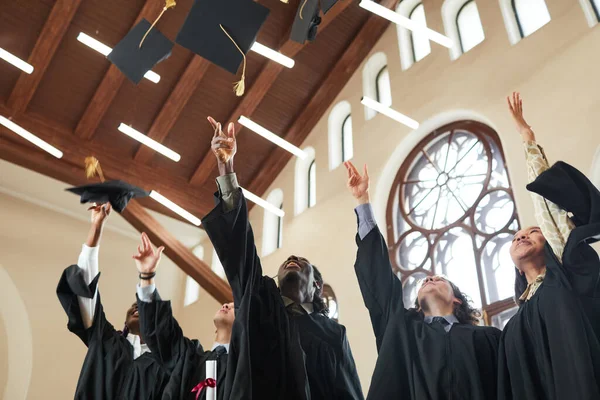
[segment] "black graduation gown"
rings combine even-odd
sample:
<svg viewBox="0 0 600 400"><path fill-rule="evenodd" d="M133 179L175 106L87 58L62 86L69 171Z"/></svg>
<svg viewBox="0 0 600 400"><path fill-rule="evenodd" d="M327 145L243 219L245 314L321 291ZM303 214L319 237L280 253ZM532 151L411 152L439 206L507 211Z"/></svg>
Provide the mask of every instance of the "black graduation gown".
<svg viewBox="0 0 600 400"><path fill-rule="evenodd" d="M496 394L497 360L498 345L501 331L493 327L454 324L448 334L442 329L424 322L423 318L415 309L404 309L402 284L392 273L387 244L376 226L362 241L357 234L358 249L355 269L365 304L369 312L376 340L378 356L367 400L387 400L391 399L414 400L474 399L487 400L494 399Z"/></svg>
<svg viewBox="0 0 600 400"><path fill-rule="evenodd" d="M129 341L106 320L101 301L100 293L98 293L93 323L87 330L84 326L77 297L92 298L97 286L100 274L87 286L81 270L76 264L64 269L57 288L57 295L68 317L68 329L79 337L88 348L76 389L75 399L105 400L126 399L160 399L169 377L165 369L160 366L153 354L145 353L135 360L133 358L133 348Z"/></svg>
<svg viewBox="0 0 600 400"><path fill-rule="evenodd" d="M307 400L362 399L363 395L353 359L343 326L322 315L314 314L291 318L286 310L280 293L273 279L263 275L261 264L256 251L252 229L249 223L247 205L239 188L239 200L232 211L223 212L221 201L217 194L217 206L201 221L215 248L224 268L232 288L236 311L236 319L233 325L227 391L227 399L268 399Z"/></svg>
<svg viewBox="0 0 600 400"><path fill-rule="evenodd" d="M555 400L572 399L584 400L600 398L600 343L598 339L600 264L597 253L588 245L600 231L600 194L584 175L567 164L559 162L539 176L528 188L572 213L576 227L570 234L562 258L562 263L557 259L550 246L546 244L546 278L531 299L521 305L518 312L506 325L501 340L499 359L499 399ZM520 297L521 292L517 292L515 296Z"/></svg>
<svg viewBox="0 0 600 400"><path fill-rule="evenodd" d="M138 309L142 336L152 352L158 359L161 364L170 374L170 378L163 395L162 400L173 400L196 399L196 393L192 393L192 389L206 378L206 360L217 360L217 400L223 400L225 378L227 371L227 353L219 354L215 351L206 351L198 340L191 340L185 337L172 312L170 301L154 300L150 303L144 302L138 299ZM206 399L206 389L202 389L199 399Z"/></svg>

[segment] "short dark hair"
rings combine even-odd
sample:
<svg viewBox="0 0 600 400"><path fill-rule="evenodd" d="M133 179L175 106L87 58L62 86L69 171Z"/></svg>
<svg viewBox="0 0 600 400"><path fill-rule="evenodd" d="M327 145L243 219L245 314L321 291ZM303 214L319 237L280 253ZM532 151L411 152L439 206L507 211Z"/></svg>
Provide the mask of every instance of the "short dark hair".
<svg viewBox="0 0 600 400"><path fill-rule="evenodd" d="M312 300L314 312L320 313L327 317L328 317L329 313L329 309L327 303L323 297L323 293L324 283L322 275L316 266L312 265L313 269L313 273L315 282L317 282L319 287L316 289L313 298L313 302Z"/></svg>
<svg viewBox="0 0 600 400"><path fill-rule="evenodd" d="M455 285L454 283L447 279L443 278L444 280L449 283L453 291L454 297L461 301L459 304L454 303L453 314L461 324L478 325L481 317L481 313L477 308L472 307L470 298ZM415 309L423 316L424 314L420 306L418 296L416 297L414 305Z"/></svg>

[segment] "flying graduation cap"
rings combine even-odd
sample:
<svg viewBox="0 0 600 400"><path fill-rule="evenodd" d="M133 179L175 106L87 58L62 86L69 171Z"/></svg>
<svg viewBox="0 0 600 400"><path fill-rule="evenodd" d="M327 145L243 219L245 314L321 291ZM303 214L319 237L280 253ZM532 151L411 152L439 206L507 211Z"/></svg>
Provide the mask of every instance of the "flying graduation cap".
<svg viewBox="0 0 600 400"><path fill-rule="evenodd" d="M254 43L259 31L269 14L269 9L251 0L196 0L176 38L176 43L235 75L243 63L241 80L235 83L236 94L240 97L244 93L245 81L246 55Z"/></svg>
<svg viewBox="0 0 600 400"><path fill-rule="evenodd" d="M315 40L317 33L317 29L321 22L320 12L322 11L324 15L336 4L338 0L301 0L300 6L298 8L293 26L291 32L290 39L303 45L307 40L311 42Z"/></svg>
<svg viewBox="0 0 600 400"><path fill-rule="evenodd" d="M124 210L131 199L147 197L149 193L135 186L120 180L105 181L98 160L92 156L85 159L86 167L86 174L88 179L98 174L102 182L65 189L80 196L80 200L81 204L92 202L99 204L110 203L113 209L120 213Z"/></svg>
<svg viewBox="0 0 600 400"><path fill-rule="evenodd" d="M118 43L107 57L125 76L136 84L140 82L146 73L156 65L170 56L174 43L154 27L166 11L176 5L175 0L166 0L165 6L160 14L152 24L147 20L143 19Z"/></svg>

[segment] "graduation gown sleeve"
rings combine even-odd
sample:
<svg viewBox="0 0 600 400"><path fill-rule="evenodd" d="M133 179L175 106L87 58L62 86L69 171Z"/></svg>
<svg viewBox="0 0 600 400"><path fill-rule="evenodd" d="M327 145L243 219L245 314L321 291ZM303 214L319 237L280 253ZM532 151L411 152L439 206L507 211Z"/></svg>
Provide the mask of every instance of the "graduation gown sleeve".
<svg viewBox="0 0 600 400"><path fill-rule="evenodd" d="M219 192L216 196L216 207L201 221L223 266L232 289L236 312L236 319L233 326L227 377L226 396L233 399L310 399L304 363L304 355L295 331L289 322L283 302L273 279L263 276L261 264L255 247L253 231L248 220L247 204L241 190L236 184L228 193ZM224 195L233 197L233 203L228 205L223 200Z"/></svg>
<svg viewBox="0 0 600 400"><path fill-rule="evenodd" d="M359 378L357 372L355 363L347 337L345 327L342 327L342 349L343 353L341 362L338 366L338 372L336 384L337 388L336 391L339 399L362 399L364 398Z"/></svg>

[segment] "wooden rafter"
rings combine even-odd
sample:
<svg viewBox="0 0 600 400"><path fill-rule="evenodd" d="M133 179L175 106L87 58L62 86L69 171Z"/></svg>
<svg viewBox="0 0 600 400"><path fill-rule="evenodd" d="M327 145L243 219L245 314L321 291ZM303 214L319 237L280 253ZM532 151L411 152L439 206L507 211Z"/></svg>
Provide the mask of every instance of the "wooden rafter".
<svg viewBox="0 0 600 400"><path fill-rule="evenodd" d="M121 179L147 190L156 190L180 206L199 218L203 217L213 207L208 203L197 200L203 198L212 198L212 191L199 188L190 188L186 179L172 175L165 175L164 171L159 171L153 168L113 154L110 148L97 143L86 141L73 135L72 131L58 127L54 124L42 118L29 114L25 115L21 114L13 117L13 121L56 147L64 151L63 159L58 160L42 151L33 149L24 140L19 138L12 132L0 126L0 157L24 167L73 185L85 184L84 163L85 157L92 155L100 159L104 173L109 179ZM0 104L0 115L7 115L8 109ZM157 203L154 209L165 210ZM7 140L8 137L14 137L14 140Z"/></svg>
<svg viewBox="0 0 600 400"><path fill-rule="evenodd" d="M120 89L125 79L124 75L119 71L117 67L111 64L109 68L86 109L75 130L75 134L81 138L90 140L95 133L100 123ZM135 21L134 26L143 18L154 18L161 10L164 4L159 1L153 0L147 0L144 6Z"/></svg>
<svg viewBox="0 0 600 400"><path fill-rule="evenodd" d="M156 141L161 142L166 138L169 132L175 124L179 116L198 86L202 78L210 66L210 62L205 59L198 56L193 56L185 71L181 77L153 123L147 135ZM146 163L152 158L155 151L146 146L140 146L134 157L135 161Z"/></svg>
<svg viewBox="0 0 600 400"><path fill-rule="evenodd" d="M284 138L293 144L300 145L313 129L325 113L329 107L372 49L374 45L384 33L389 24L388 21L376 15L371 15L339 60L329 72L323 76L326 77L312 96L310 101L288 130ZM254 194L262 195L285 166L291 157L290 153L277 147L266 159L248 187ZM380 3L386 7L394 9L399 0L384 0Z"/></svg>
<svg viewBox="0 0 600 400"><path fill-rule="evenodd" d="M196 256L170 233L157 221L138 203L134 200L129 203L122 215L132 226L140 232L145 232L156 246L165 246L164 254L177 265L188 275L196 281L210 294L220 303L227 303L233 301L231 290L228 284L213 272L210 267Z"/></svg>
<svg viewBox="0 0 600 400"><path fill-rule="evenodd" d="M13 113L20 113L25 111L36 91L42 79L47 68L52 60L55 53L70 25L82 0L57 0L52 9L49 16L31 53L28 62L35 68L31 75L22 71L14 88L11 93L7 103Z"/></svg>
<svg viewBox="0 0 600 400"><path fill-rule="evenodd" d="M282 65L270 60L260 73L250 89L227 120L226 122L232 121L236 123L236 128L239 134L242 126L237 123L237 119L242 115L250 116L257 108L284 68ZM200 186L209 178L216 167L216 160L209 149L197 167L190 179L190 184ZM349 6L352 4L352 0L346 0L340 2L327 13L319 27L321 33L339 15ZM287 40L280 50L280 52L292 58L296 56L305 46L293 41Z"/></svg>

